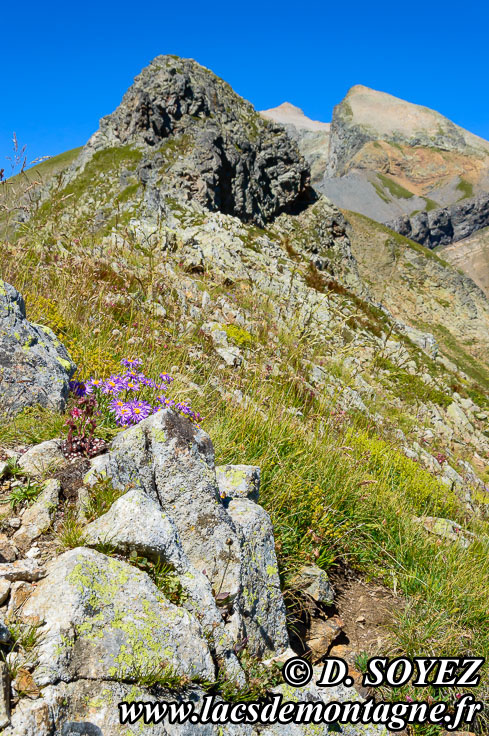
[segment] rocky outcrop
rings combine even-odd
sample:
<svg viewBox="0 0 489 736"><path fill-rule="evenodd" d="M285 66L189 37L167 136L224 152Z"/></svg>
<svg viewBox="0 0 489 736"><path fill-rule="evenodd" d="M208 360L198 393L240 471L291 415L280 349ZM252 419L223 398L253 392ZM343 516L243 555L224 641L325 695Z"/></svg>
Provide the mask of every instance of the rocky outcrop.
<svg viewBox="0 0 489 736"><path fill-rule="evenodd" d="M69 381L76 368L64 347L49 328L27 321L24 300L12 285L0 281L0 413L12 415L29 406L40 406L59 411L64 409L68 395Z"/></svg>
<svg viewBox="0 0 489 736"><path fill-rule="evenodd" d="M215 469L211 439L187 419L166 408L117 436L108 453L92 461L93 468L123 492L106 513L84 526L79 546L54 556L42 567L32 558L0 564L0 574L11 585L6 624L34 628L37 638L27 664L17 666L24 680L11 682L6 672L3 704L0 696L0 719L6 736L121 736L126 727L119 724L119 701L148 703L191 700L198 709L208 687L244 688L250 677L235 655L244 649L253 661L268 659L284 661L294 654L289 645L284 602L280 588L273 530L269 514L257 504L260 472L257 466L229 465ZM263 729L261 725L179 725L169 728L167 721L149 726L148 732L158 736L196 733L252 736L267 732L282 736L308 734L308 727L277 724ZM315 684L292 689L275 678L268 691L291 701L361 700L356 690L347 687L317 688ZM59 481L51 479L36 504L25 511L22 525L13 538L16 542L32 524L46 532L59 502ZM323 570L310 566L302 570L301 582L311 599L332 604L334 593ZM385 728L374 725L360 728L362 734L385 736ZM341 727L348 736L360 736L357 726ZM149 574L148 560L159 566L160 577ZM8 700L11 683L15 697L11 714ZM340 632L332 618L331 641ZM326 736L328 723L315 729ZM261 667L270 672L271 662L262 662ZM4 644L12 639L5 626ZM20 656L14 652L8 661Z"/></svg>
<svg viewBox="0 0 489 736"><path fill-rule="evenodd" d="M440 245L447 245L465 238L489 225L489 194L482 194L478 196L444 208L421 212L411 217L403 216L386 223L389 227L404 236L432 249Z"/></svg>
<svg viewBox="0 0 489 736"><path fill-rule="evenodd" d="M316 186L320 184L323 178L328 159L329 147L330 124L309 119L300 108L286 102L277 107L259 112L266 119L271 120L284 126L291 138L297 141L300 150L310 167L312 184Z"/></svg>
<svg viewBox="0 0 489 736"><path fill-rule="evenodd" d="M166 531L167 544L174 550L165 559L183 572L206 576L218 600L229 602L229 621L227 626L234 646L246 638L254 656L283 651L289 645L285 624L285 609L281 595L271 522L266 512L248 499L221 500L215 472L213 448L209 436L169 410L163 410L116 438L108 457L106 472L117 488L137 487L168 515L167 528L173 529L174 541ZM117 538L122 535L115 525L113 529ZM197 597L196 608L202 610Z"/></svg>
<svg viewBox="0 0 489 736"><path fill-rule="evenodd" d="M262 119L250 104L234 93L230 87L211 72L192 60L168 56L158 56L142 71L124 96L120 106L110 115L101 120L99 129L84 148L69 177L72 181L93 157L102 151L122 146L136 148L142 153L137 174L145 190L145 201L154 208L162 205L162 192L173 189L182 190L209 209L235 215L245 221L263 225L282 212L292 212L303 206L314 196L309 186L310 175L305 161L282 127Z"/></svg>

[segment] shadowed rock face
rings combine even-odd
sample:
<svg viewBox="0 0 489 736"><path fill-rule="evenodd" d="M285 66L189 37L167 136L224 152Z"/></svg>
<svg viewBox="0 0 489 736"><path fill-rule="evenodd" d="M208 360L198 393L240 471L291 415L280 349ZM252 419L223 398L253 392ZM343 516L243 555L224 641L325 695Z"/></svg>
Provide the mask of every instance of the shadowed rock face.
<svg viewBox="0 0 489 736"><path fill-rule="evenodd" d="M430 248L434 248L440 245L447 245L461 240L468 237L475 232L489 225L489 194L483 194L479 196L465 200L457 204L444 208L437 209L429 212L421 212L412 217L404 216L387 223L388 226L402 235Z"/></svg>
<svg viewBox="0 0 489 736"><path fill-rule="evenodd" d="M31 323L26 319L24 300L14 287L0 280L0 414L13 415L27 407L39 405L43 407L58 411L64 410L68 394L69 381L76 368L64 347L49 328Z"/></svg>
<svg viewBox="0 0 489 736"><path fill-rule="evenodd" d="M122 146L136 147L144 154L139 169L140 178L147 190L146 197L154 203L158 201L158 192L173 188L182 190L208 208L237 216L244 221L263 225L282 212L294 212L315 197L309 185L310 176L308 168L295 143L291 141L282 127L262 119L250 104L234 93L230 86L194 61L167 56L158 56L140 73L124 96L120 106L110 115L101 120L100 127L82 151L78 164L85 165L97 151ZM171 148L172 157L168 166L168 154Z"/></svg>

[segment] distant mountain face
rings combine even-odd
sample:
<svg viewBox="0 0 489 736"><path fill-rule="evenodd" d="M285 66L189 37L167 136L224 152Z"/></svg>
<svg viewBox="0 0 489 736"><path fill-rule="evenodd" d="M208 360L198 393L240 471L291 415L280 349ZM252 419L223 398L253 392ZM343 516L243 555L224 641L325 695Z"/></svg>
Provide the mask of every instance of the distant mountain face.
<svg viewBox="0 0 489 736"><path fill-rule="evenodd" d="M462 270L483 290L487 297L489 297L489 226L476 232L469 237L446 246L439 251L439 255L453 266Z"/></svg>
<svg viewBox="0 0 489 736"><path fill-rule="evenodd" d="M313 168L313 183L317 189L331 198L338 206L359 212L382 222L393 220L397 217L447 206L489 190L489 143L456 125L435 111L362 86L358 85L350 89L344 100L335 107L328 137L316 138L314 147L311 146L312 122L291 112L296 109L286 104L262 114L286 124L289 130L293 127L302 152Z"/></svg>

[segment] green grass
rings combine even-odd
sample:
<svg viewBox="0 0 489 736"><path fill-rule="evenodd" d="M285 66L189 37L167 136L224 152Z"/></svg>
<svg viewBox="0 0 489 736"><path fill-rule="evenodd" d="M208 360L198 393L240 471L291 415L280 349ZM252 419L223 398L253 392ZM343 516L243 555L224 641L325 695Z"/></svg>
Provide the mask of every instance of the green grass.
<svg viewBox="0 0 489 736"><path fill-rule="evenodd" d="M16 487L10 492L8 499L11 506L15 509L25 503L29 504L35 501L42 491L42 486L31 483L29 479L27 483Z"/></svg>
<svg viewBox="0 0 489 736"><path fill-rule="evenodd" d="M397 245L407 247L428 259L435 261L441 265L452 270L454 269L450 264L439 256L432 250L403 236L386 226L373 220L362 214L354 212L354 217L361 221L365 227L374 231L382 232L389 236Z"/></svg>
<svg viewBox="0 0 489 736"><path fill-rule="evenodd" d="M389 177L384 175L385 174L378 173L377 176L380 181L385 189L389 191L391 195L397 198L406 199L412 198L414 194L400 185Z"/></svg>
<svg viewBox="0 0 489 736"><path fill-rule="evenodd" d="M115 501L127 491L123 490L115 489L110 480L100 475L92 486L88 490L88 497L84 505L83 511L88 521L92 521L98 518L107 512Z"/></svg>
<svg viewBox="0 0 489 736"><path fill-rule="evenodd" d="M440 204L433 200L427 197L424 197L425 201L426 204L425 209L427 212L440 208Z"/></svg>
<svg viewBox="0 0 489 736"><path fill-rule="evenodd" d="M14 175L9 181L10 184L15 184L24 181L31 183L38 181L46 183L50 178L63 171L74 161L82 149L80 146L49 158L24 170L24 172Z"/></svg>
<svg viewBox="0 0 489 736"><path fill-rule="evenodd" d="M485 363L471 355L467 349L456 340L445 325L434 323L424 324L424 328L429 328L441 345L448 357L458 365L473 381L484 389L484 391L489 391L489 370ZM475 386L471 390L477 390Z"/></svg>
<svg viewBox="0 0 489 736"><path fill-rule="evenodd" d="M77 547L86 545L86 540L84 526L78 518L75 508L68 508L65 512L65 516L62 523L58 529L57 536L58 545L61 551L77 548Z"/></svg>
<svg viewBox="0 0 489 736"><path fill-rule="evenodd" d="M58 414L49 410L38 407L28 407L21 413L10 419L0 422L0 444L11 447L18 444L37 444L46 440L53 439L65 433L64 424L64 418Z"/></svg>
<svg viewBox="0 0 489 736"><path fill-rule="evenodd" d="M473 197L474 195L473 189L473 185L468 181L462 178L461 178L456 188L462 195L458 201L467 198Z"/></svg>

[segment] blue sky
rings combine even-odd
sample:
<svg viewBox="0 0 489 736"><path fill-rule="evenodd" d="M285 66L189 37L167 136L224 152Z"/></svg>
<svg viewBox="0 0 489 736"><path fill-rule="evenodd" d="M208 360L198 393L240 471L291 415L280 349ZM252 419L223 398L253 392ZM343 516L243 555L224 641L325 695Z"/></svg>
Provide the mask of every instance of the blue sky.
<svg viewBox="0 0 489 736"><path fill-rule="evenodd" d="M93 0L77 3L26 0L22 5L4 4L2 15L0 86L0 162L10 153L12 132L28 147L29 158L55 154L84 143L97 128L99 118L113 110L136 75L155 55L169 53L194 58L230 83L236 91L260 109L275 106L286 100L300 106L310 118L330 121L332 108L353 84L363 84L435 109L464 127L489 140L489 82L487 53L488 3L467 0L463 4L437 0L403 3L379 1L271 2L252 0L244 5L230 2L137 2Z"/></svg>

